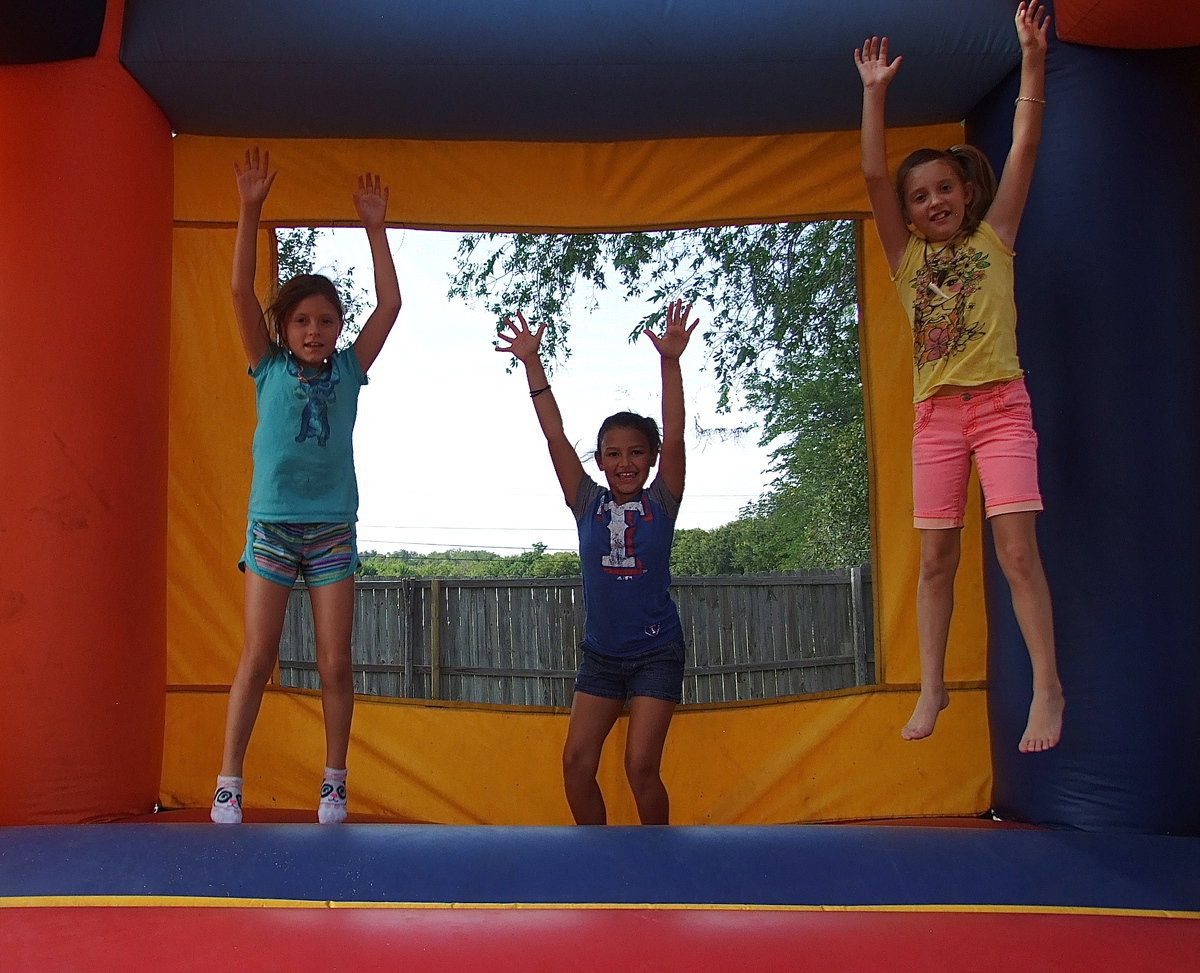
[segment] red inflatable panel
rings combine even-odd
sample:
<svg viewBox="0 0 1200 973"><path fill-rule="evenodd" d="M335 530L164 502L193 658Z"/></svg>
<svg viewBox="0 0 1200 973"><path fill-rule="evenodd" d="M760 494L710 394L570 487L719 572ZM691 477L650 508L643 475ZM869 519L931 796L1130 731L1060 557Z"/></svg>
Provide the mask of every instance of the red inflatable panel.
<svg viewBox="0 0 1200 973"><path fill-rule="evenodd" d="M1177 918L1108 915L915 911L768 911L644 909L474 909L40 907L0 909L0 950L21 969L112 971L123 973L131 968L207 971L226 968L290 970L294 973L335 970L514 971L686 970L690 973L751 969L804 971L931 970L1161 971L1189 969L1200 951L1200 921Z"/></svg>
<svg viewBox="0 0 1200 973"><path fill-rule="evenodd" d="M172 161L169 125L158 109L115 60L89 59L42 65L0 67L0 213L5 241L0 256L6 311L2 317L5 383L0 459L4 483L0 519L4 564L0 580L0 680L6 693L0 764L21 777L0 809L0 824L73 823L148 811L157 801L165 706L165 612L167 396L171 262Z"/></svg>
<svg viewBox="0 0 1200 973"><path fill-rule="evenodd" d="M1180 48L1200 45L1200 5L1194 0L1155 0L1151 4L1141 0L1056 0L1054 7L1057 37L1063 41L1102 47L1131 49Z"/></svg>

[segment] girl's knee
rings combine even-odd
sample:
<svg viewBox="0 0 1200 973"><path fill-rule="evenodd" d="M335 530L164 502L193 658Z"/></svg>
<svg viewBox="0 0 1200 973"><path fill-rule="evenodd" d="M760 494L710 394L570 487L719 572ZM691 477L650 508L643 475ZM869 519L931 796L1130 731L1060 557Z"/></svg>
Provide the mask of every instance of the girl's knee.
<svg viewBox="0 0 1200 973"><path fill-rule="evenodd" d="M265 687L270 680L274 676L277 658L277 653L272 650L255 649L247 645L243 650L243 654L238 667L237 678L247 685L257 688Z"/></svg>
<svg viewBox="0 0 1200 973"><path fill-rule="evenodd" d="M350 659L339 655L335 658L324 658L318 657L318 671L323 689L327 691L352 687L353 683L353 672Z"/></svg>
<svg viewBox="0 0 1200 973"><path fill-rule="evenodd" d="M598 770L599 760L599 754L587 749L568 747L562 753L562 768L564 780L568 782L590 780L594 779Z"/></svg>
<svg viewBox="0 0 1200 973"><path fill-rule="evenodd" d="M626 754L624 769L627 779L632 789L636 792L640 787L657 785L661 783L659 761L637 754Z"/></svg>
<svg viewBox="0 0 1200 973"><path fill-rule="evenodd" d="M922 548L920 559L920 580L927 583L932 582L953 580L959 563L959 557L958 548L940 545L927 545Z"/></svg>
<svg viewBox="0 0 1200 973"><path fill-rule="evenodd" d="M1042 573L1040 557L1037 547L1022 536L1003 540L996 539L995 547L997 559L1009 583L1027 581L1037 578Z"/></svg>

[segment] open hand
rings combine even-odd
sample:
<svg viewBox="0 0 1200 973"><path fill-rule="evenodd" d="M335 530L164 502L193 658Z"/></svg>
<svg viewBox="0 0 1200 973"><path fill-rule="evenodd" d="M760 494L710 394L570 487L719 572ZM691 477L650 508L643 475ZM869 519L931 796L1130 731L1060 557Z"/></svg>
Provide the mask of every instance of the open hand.
<svg viewBox="0 0 1200 973"><path fill-rule="evenodd" d="M889 64L887 59L888 49L888 40L886 36L882 37L875 36L865 40L862 48L856 48L854 53L856 65L864 88L872 88L878 86L886 87L895 76L903 58L898 56Z"/></svg>
<svg viewBox="0 0 1200 973"><path fill-rule="evenodd" d="M1015 17L1016 32L1023 52L1039 51L1043 53L1048 49L1048 39L1049 13L1047 9L1040 7L1040 0L1030 0L1032 1L1019 3Z"/></svg>
<svg viewBox="0 0 1200 973"><path fill-rule="evenodd" d="M679 358L687 346L693 331L699 323L699 319L688 326L687 322L692 306L689 302L686 306L682 300L675 300L669 304L666 313L666 326L661 336L654 334L649 328L644 331L663 358Z"/></svg>
<svg viewBox="0 0 1200 973"><path fill-rule="evenodd" d="M353 195L354 206L361 222L369 228L382 226L385 221L390 189L381 183L380 175L367 172L358 177L357 190Z"/></svg>
<svg viewBox="0 0 1200 973"><path fill-rule="evenodd" d="M235 161L234 166L239 196L243 204L261 206L268 194L278 171L270 171L269 158L269 151L260 151L257 145L245 151L244 168Z"/></svg>
<svg viewBox="0 0 1200 973"><path fill-rule="evenodd" d="M502 327L497 333L499 340L508 344L502 346L498 342L494 350L500 352L507 352L512 354L523 363L538 358L540 351L540 343L546 324L539 325L535 331L531 330L522 313L517 311L518 324L514 324L510 318L505 318ZM505 327L510 332L505 334Z"/></svg>

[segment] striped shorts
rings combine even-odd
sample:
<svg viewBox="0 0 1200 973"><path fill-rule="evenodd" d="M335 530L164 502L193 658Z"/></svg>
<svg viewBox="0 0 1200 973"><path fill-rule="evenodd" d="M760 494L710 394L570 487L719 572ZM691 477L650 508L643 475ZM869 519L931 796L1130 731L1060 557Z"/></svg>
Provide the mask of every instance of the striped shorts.
<svg viewBox="0 0 1200 973"><path fill-rule="evenodd" d="M248 568L255 574L280 585L291 587L301 574L309 588L336 583L352 576L358 565L355 525L346 523L291 523L252 521L248 525L246 547L238 567L244 571Z"/></svg>

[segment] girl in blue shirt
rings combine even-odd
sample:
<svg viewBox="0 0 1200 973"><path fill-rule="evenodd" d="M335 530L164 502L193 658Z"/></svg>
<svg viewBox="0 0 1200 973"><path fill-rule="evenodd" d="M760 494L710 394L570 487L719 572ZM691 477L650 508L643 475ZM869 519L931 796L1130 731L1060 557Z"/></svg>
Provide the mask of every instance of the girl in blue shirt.
<svg viewBox="0 0 1200 973"><path fill-rule="evenodd" d="M270 170L269 153L248 149L242 166L234 165L240 202L231 284L235 316L255 386L258 421L253 444L254 465L246 546L241 565L245 574L245 632L241 659L229 694L222 764L211 812L213 822L241 823L243 761L267 682L275 668L287 602L296 577L304 575L312 606L325 728L326 761L317 818L322 823L341 823L346 817L346 762L354 700L350 647L354 602L354 572L358 564L355 530L358 500L351 444L358 394L400 311L401 296L385 230L388 191L377 174L363 173L352 198L367 235L373 263L377 305L351 347L338 352L336 345L344 324L344 312L335 286L326 276L302 274L286 282L264 314L254 289L257 238L262 208L277 173Z"/></svg>
<svg viewBox="0 0 1200 973"><path fill-rule="evenodd" d="M608 488L592 482L564 431L562 418L538 353L544 325L532 331L520 313L516 324L506 318L498 351L511 353L524 364L531 397L564 497L578 523L585 606L585 631L563 756L564 786L576 824L606 824L606 807L596 777L604 742L628 700L630 709L624 766L642 824L668 824L669 799L659 771L668 728L683 688L684 646L678 614L669 594L669 561L674 527L685 479L684 404L680 358L697 323L686 323L692 306L677 300L669 305L663 335L645 331L661 357L663 424L661 438L655 420L627 412L608 417L600 427L595 456ZM647 484L657 463L658 475Z"/></svg>

